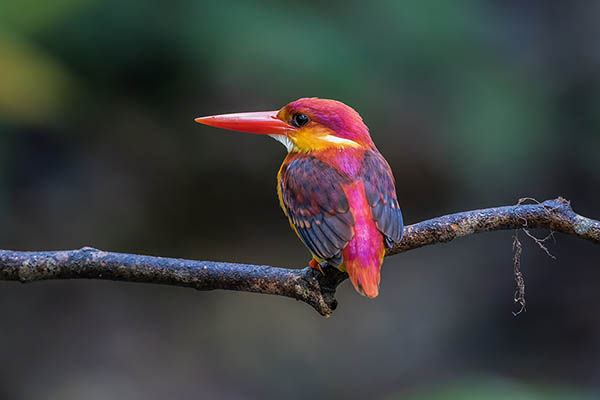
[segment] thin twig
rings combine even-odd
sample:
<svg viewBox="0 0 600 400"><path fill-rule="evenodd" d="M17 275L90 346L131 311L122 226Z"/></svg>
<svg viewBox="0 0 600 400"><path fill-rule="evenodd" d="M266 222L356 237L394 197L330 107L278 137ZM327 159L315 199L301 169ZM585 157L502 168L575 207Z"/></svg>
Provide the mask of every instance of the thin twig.
<svg viewBox="0 0 600 400"><path fill-rule="evenodd" d="M513 252L514 250L513 265L514 278L517 289L516 287L514 297L514 302L519 304L520 308L517 312L513 312L513 316L517 316L526 310L525 291L525 284L524 277L520 269L522 249L522 245L518 238L518 234L519 230L515 228L513 236Z"/></svg>
<svg viewBox="0 0 600 400"><path fill-rule="evenodd" d="M552 259L556 259L556 257L552 254L550 252L546 246L543 243L547 240L552 237L553 239L553 231L551 231L549 235L542 239L538 238L529 232L529 230L525 228L522 228L526 235L533 239L536 244Z"/></svg>

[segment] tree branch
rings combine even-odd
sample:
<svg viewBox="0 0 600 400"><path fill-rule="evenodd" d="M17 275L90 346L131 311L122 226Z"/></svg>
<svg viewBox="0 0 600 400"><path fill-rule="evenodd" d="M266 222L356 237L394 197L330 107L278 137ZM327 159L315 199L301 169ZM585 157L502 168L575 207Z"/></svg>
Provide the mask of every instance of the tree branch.
<svg viewBox="0 0 600 400"><path fill-rule="evenodd" d="M296 269L218 262L198 261L107 252L87 247L78 250L64 251L29 252L0 250L0 279L26 282L54 279L104 279L121 281L153 283L194 288L200 290L223 289L286 296L309 304L324 316L328 316L338 307L335 297L336 287L347 278L347 274L332 268L325 268L325 275L310 268ZM453 240L458 237L486 231L524 228L544 228L600 243L600 221L587 218L575 213L567 200L560 198L541 203L482 209L443 216L407 226L401 243L387 252L386 257L424 246Z"/></svg>

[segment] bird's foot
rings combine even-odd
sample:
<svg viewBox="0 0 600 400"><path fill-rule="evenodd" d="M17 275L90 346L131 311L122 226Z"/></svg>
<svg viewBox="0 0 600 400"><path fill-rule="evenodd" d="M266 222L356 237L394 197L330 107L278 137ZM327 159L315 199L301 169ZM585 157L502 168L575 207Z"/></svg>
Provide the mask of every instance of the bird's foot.
<svg viewBox="0 0 600 400"><path fill-rule="evenodd" d="M310 267L319 271L323 274L324 274L323 268L322 267L324 266L319 263L318 263L314 258L310 260L309 265ZM326 263L322 263L325 264L326 266Z"/></svg>

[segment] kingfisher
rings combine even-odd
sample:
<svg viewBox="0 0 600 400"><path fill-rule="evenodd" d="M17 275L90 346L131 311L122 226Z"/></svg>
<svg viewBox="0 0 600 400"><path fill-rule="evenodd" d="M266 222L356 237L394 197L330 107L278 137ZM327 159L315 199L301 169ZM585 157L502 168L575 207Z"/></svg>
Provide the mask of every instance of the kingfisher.
<svg viewBox="0 0 600 400"><path fill-rule="evenodd" d="M292 228L313 256L308 265L322 272L325 266L331 266L348 273L353 286L362 295L373 298L379 294L380 272L386 249L400 242L403 232L403 219L397 198L394 178L389 165L377 149L361 116L350 106L335 100L316 98L300 98L275 111L225 114L195 118L197 123L235 131L267 135L282 143L288 152L277 174L277 191L281 207Z"/></svg>

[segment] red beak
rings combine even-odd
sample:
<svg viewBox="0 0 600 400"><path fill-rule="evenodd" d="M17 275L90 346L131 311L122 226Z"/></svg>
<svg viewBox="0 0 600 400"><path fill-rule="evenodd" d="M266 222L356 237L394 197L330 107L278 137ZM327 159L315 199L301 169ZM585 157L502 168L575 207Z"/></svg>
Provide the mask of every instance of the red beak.
<svg viewBox="0 0 600 400"><path fill-rule="evenodd" d="M196 118L195 121L199 123L211 126L235 131L259 134L274 134L285 135L287 132L295 129L294 127L279 119L277 116L278 111L269 111L265 112L255 112L227 114L203 117Z"/></svg>

